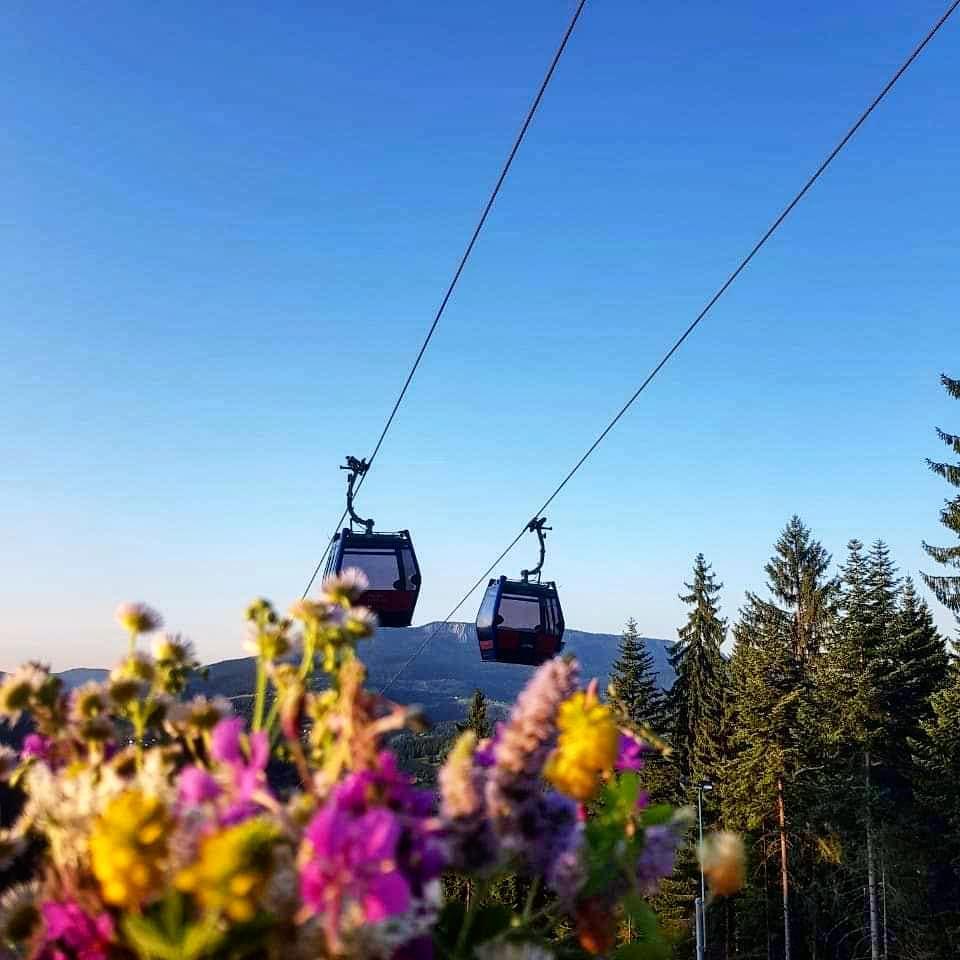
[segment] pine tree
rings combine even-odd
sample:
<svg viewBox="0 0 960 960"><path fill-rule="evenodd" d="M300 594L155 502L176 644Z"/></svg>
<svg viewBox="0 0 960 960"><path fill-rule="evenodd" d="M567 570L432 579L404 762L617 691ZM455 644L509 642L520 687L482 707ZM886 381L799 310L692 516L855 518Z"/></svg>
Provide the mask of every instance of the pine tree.
<svg viewBox="0 0 960 960"><path fill-rule="evenodd" d="M656 733L664 734L665 698L657 677L653 656L640 636L636 621L630 617L621 636L618 659L613 663L611 674L611 687L614 698L614 704L623 722L638 728L646 727Z"/></svg>
<svg viewBox="0 0 960 960"><path fill-rule="evenodd" d="M917 593L912 579L907 577L901 591L896 630L890 652L891 660L890 669L885 679L887 712L889 720L889 738L898 756L909 757L909 745L924 738L924 726L933 716L932 696L948 681L949 659L944 638L937 629L928 605Z"/></svg>
<svg viewBox="0 0 960 960"><path fill-rule="evenodd" d="M925 582L939 600L945 605L960 619L960 575L933 575L921 573ZM923 548L937 563L949 568L960 569L960 544L947 547L934 546L924 541ZM944 526L960 538L960 493L951 500L947 500L940 516ZM960 487L960 462L953 464L928 460L927 464L931 470L954 487ZM938 429L938 435L954 454L960 455L960 435L950 434ZM941 382L949 394L956 399L960 399L960 381L941 375Z"/></svg>
<svg viewBox="0 0 960 960"><path fill-rule="evenodd" d="M694 561L693 582L685 585L689 593L679 595L680 599L691 607L686 624L678 630L679 639L669 659L676 675L668 697L668 705L673 743L678 752L681 775L690 783L711 778L719 760L719 743L722 727L724 664L721 648L726 634L726 622L719 615L718 596L723 584L718 584L703 554L698 554Z"/></svg>
<svg viewBox="0 0 960 960"><path fill-rule="evenodd" d="M488 738L491 733L491 726L487 714L487 698L481 690L476 689L470 703L465 721L456 725L459 732L473 731L478 741Z"/></svg>
<svg viewBox="0 0 960 960"><path fill-rule="evenodd" d="M838 585L828 574L830 555L795 515L778 538L773 556L767 566L769 601L749 592L734 631L735 644L730 666L730 705L732 757L725 766L724 787L724 817L728 826L752 831L754 840L767 852L767 831L771 831L778 854L784 959L790 960L795 919L791 886L791 859L796 862L803 852L801 844L794 844L795 852L790 854L791 824L805 822L807 770L821 767L813 694L813 677L817 659L832 634Z"/></svg>

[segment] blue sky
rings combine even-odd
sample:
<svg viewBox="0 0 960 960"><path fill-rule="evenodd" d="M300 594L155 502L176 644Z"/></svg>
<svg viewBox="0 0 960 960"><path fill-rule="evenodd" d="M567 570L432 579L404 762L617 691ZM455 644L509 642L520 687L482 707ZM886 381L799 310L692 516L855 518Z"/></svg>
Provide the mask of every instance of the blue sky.
<svg viewBox="0 0 960 960"><path fill-rule="evenodd" d="M573 6L570 1L428 3L12 4L1 14L0 55L7 79L0 130L0 248L6 280L0 289L0 574L6 606L0 668L37 654L60 666L109 664L120 640L111 612L121 599L148 599L211 660L238 652L244 602L261 593L284 605L299 595L342 505L342 456L369 452ZM361 497L380 527L413 529L425 576L418 621L442 617L522 525L940 13L942 0L776 6L754 2L659 5L590 0L545 102ZM614 631L632 614L648 635L672 637L684 614L676 595L701 549L725 583L724 610L734 616L746 588L757 587L776 532L797 511L838 558L848 537L886 538L905 573L924 567L919 540L944 541L936 511L949 489L924 469L923 457L941 455L933 425L960 430L960 411L936 383L942 368L959 375L957 302L960 297L960 92L960 21L949 24L774 239L553 506L547 572L559 582L570 626ZM516 573L535 553L531 542L509 557L504 572Z"/></svg>

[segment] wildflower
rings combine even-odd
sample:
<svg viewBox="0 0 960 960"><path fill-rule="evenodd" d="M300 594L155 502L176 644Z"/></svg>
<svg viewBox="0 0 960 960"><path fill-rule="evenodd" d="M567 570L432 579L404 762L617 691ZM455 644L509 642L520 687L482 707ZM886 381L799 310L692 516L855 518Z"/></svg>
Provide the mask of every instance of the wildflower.
<svg viewBox="0 0 960 960"><path fill-rule="evenodd" d="M611 952L616 944L616 918L609 904L599 898L595 897L578 903L575 917L578 939L582 947L589 953L602 956Z"/></svg>
<svg viewBox="0 0 960 960"><path fill-rule="evenodd" d="M222 793L221 789L215 778L201 767L189 766L181 771L178 778L178 801L181 806L189 808L214 800Z"/></svg>
<svg viewBox="0 0 960 960"><path fill-rule="evenodd" d="M45 762L49 762L52 756L52 741L50 738L37 733L30 733L24 739L21 751L21 756L24 760L29 759L36 759Z"/></svg>
<svg viewBox="0 0 960 960"><path fill-rule="evenodd" d="M647 745L628 732L621 731L619 739L617 756L615 767L616 771L641 771L644 767L644 754L650 749Z"/></svg>
<svg viewBox="0 0 960 960"><path fill-rule="evenodd" d="M36 883L18 885L10 888L0 896L0 945L15 945L23 943L30 938L40 919L40 914L36 905L38 887Z"/></svg>
<svg viewBox="0 0 960 960"><path fill-rule="evenodd" d="M44 927L42 948L38 956L43 960L59 960L68 956L75 956L84 960L107 960L110 953L114 930L113 920L108 913L102 912L94 918L89 915L74 901L57 902L48 900L40 906Z"/></svg>
<svg viewBox="0 0 960 960"><path fill-rule="evenodd" d="M468 730L458 738L438 776L442 813L451 820L472 817L481 810L482 800L474 774L473 756L476 744L476 735Z"/></svg>
<svg viewBox="0 0 960 960"><path fill-rule="evenodd" d="M221 696L210 699L200 694L189 701L173 703L166 714L166 724L173 733L195 735L212 730L220 721L233 715L233 707L229 700Z"/></svg>
<svg viewBox="0 0 960 960"><path fill-rule="evenodd" d="M619 734L613 714L609 707L599 702L594 691L576 692L560 706L557 721L559 732L558 745L548 761L544 776L559 790L580 801L590 800L598 792L601 774L612 769L617 757Z"/></svg>
<svg viewBox="0 0 960 960"><path fill-rule="evenodd" d="M377 628L378 622L376 615L370 610L364 607L353 607L347 612L342 628L347 637L352 640L366 639L374 635Z"/></svg>
<svg viewBox="0 0 960 960"><path fill-rule="evenodd" d="M290 625L290 621L284 620L279 625L261 629L254 635L244 642L244 649L253 656L261 657L267 660L275 660L287 655L292 649L292 642L287 635Z"/></svg>
<svg viewBox="0 0 960 960"><path fill-rule="evenodd" d="M536 810L540 792L539 778L557 738L557 715L560 705L577 689L578 667L575 661L556 658L542 665L520 694L508 720L498 732L494 753L494 764L489 769L485 789L485 798L490 819L501 842L507 850L521 852L528 844L536 841L538 829Z"/></svg>
<svg viewBox="0 0 960 960"><path fill-rule="evenodd" d="M151 649L154 658L158 663L185 666L196 662L196 656L194 647L191 641L180 636L167 633L159 635L153 642Z"/></svg>
<svg viewBox="0 0 960 960"><path fill-rule="evenodd" d="M332 575L325 578L322 584L322 598L326 603L342 606L348 606L358 600L369 589L369 581L365 573L358 568L347 568L337 575Z"/></svg>
<svg viewBox="0 0 960 960"><path fill-rule="evenodd" d="M92 681L82 685L74 690L70 699L70 718L75 722L81 722L99 716L108 712L108 691L102 684Z"/></svg>
<svg viewBox="0 0 960 960"><path fill-rule="evenodd" d="M673 872L675 853L680 840L675 825L662 824L648 827L645 831L643 846L638 857L636 869L638 887L644 895L652 896L658 891L660 881Z"/></svg>
<svg viewBox="0 0 960 960"><path fill-rule="evenodd" d="M289 613L292 618L307 623L323 623L328 619L330 612L329 604L302 598L294 603L291 607Z"/></svg>
<svg viewBox="0 0 960 960"><path fill-rule="evenodd" d="M26 846L24 839L8 830L0 827L0 872L8 866L25 850Z"/></svg>
<svg viewBox="0 0 960 960"><path fill-rule="evenodd" d="M211 754L214 759L224 765L231 781L230 805L221 818L222 823L235 823L254 815L258 809L253 797L258 791L267 789L265 769L269 759L270 748L266 731L261 731L244 736L244 720L240 717L232 717L219 722L211 734Z"/></svg>
<svg viewBox="0 0 960 960"><path fill-rule="evenodd" d="M49 679L49 669L35 663L29 663L22 666L12 674L6 677L0 685L0 716L7 716L12 723L16 723L23 711L29 708L34 698L40 694Z"/></svg>
<svg viewBox="0 0 960 960"><path fill-rule="evenodd" d="M6 781L15 772L19 765L20 759L16 751L4 745L0 745L0 782Z"/></svg>
<svg viewBox="0 0 960 960"><path fill-rule="evenodd" d="M136 789L130 789L123 792L110 801L94 825L89 841L93 872L99 882L104 900L109 904L134 909L159 890L163 877L163 869L166 856L166 834L170 824L165 808L158 798Z"/></svg>
<svg viewBox="0 0 960 960"><path fill-rule="evenodd" d="M164 624L161 615L143 602L121 603L115 611L115 619L134 637L141 633L150 633L160 628Z"/></svg>
<svg viewBox="0 0 960 960"><path fill-rule="evenodd" d="M335 802L328 801L306 828L300 871L301 896L307 909L312 913L320 915L331 951L335 952L340 940L341 922L345 914L358 912L366 922L377 922L406 911L411 899L409 884L396 867L397 844L400 836L400 825L395 815L383 808L373 809L359 816L352 815Z"/></svg>
<svg viewBox="0 0 960 960"><path fill-rule="evenodd" d="M711 892L719 896L729 896L740 890L745 882L745 853L743 841L734 833L723 831L712 834L700 845L699 854L700 863Z"/></svg>
<svg viewBox="0 0 960 960"><path fill-rule="evenodd" d="M181 891L191 893L204 910L215 915L225 915L235 922L247 922L256 914L272 865L272 847L279 835L277 827L264 819L258 818L249 820L208 836L201 840L198 858L195 864L181 871L176 878L176 885Z"/></svg>
<svg viewBox="0 0 960 960"><path fill-rule="evenodd" d="M153 682L156 672L154 660L149 654L141 651L133 651L111 670L110 679L116 680L124 678L133 679L147 683Z"/></svg>
<svg viewBox="0 0 960 960"><path fill-rule="evenodd" d="M438 775L441 815L448 838L451 862L456 869L465 872L481 872L495 865L499 859L499 844L491 823L486 814L485 792L487 768L477 763L476 734L468 730L459 737Z"/></svg>
<svg viewBox="0 0 960 960"><path fill-rule="evenodd" d="M549 792L542 796L539 805L540 836L539 853L531 852L528 857L544 876L547 883L564 903L572 904L588 876L582 858L585 828L579 814L579 806L569 798L561 794Z"/></svg>

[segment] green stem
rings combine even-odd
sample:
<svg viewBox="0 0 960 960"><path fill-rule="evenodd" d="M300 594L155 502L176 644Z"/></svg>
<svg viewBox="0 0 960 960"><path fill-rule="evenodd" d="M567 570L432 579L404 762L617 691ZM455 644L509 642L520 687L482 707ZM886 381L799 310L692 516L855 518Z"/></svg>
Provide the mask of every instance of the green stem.
<svg viewBox="0 0 960 960"><path fill-rule="evenodd" d="M266 665L262 654L257 661L256 688L253 721L253 730L258 731L262 728L265 703L267 682Z"/></svg>
<svg viewBox="0 0 960 960"><path fill-rule="evenodd" d="M137 630L131 630L129 637L129 654L131 655L135 653L136 647L136 643L138 635Z"/></svg>
<svg viewBox="0 0 960 960"><path fill-rule="evenodd" d="M522 916L522 921L525 925L531 918L535 901L540 888L540 876L535 876L532 881L531 886L526 901L524 910Z"/></svg>
<svg viewBox="0 0 960 960"><path fill-rule="evenodd" d="M480 902L486 889L486 883L479 883L477 888L473 893L468 902L468 908L464 917L454 950L454 957L461 957Z"/></svg>

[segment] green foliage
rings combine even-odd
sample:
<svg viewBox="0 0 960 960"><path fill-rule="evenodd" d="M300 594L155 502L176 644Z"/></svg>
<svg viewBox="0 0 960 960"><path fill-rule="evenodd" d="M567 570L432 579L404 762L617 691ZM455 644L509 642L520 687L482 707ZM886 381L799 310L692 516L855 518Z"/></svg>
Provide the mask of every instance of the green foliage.
<svg viewBox="0 0 960 960"><path fill-rule="evenodd" d="M726 632L726 623L719 615L719 593L722 588L702 554L698 554L694 561L693 582L686 585L688 592L679 598L691 607L686 624L678 630L679 638L670 659L676 675L668 700L672 741L679 755L679 768L682 776L692 781L711 779L720 760L720 734L722 726L723 692L726 681L724 660L721 651Z"/></svg>
<svg viewBox="0 0 960 960"><path fill-rule="evenodd" d="M621 721L637 729L647 728L657 733L663 733L665 722L665 698L659 684L652 655L639 634L636 621L630 617L621 636L618 659L614 662L611 672L611 688L614 698L613 702Z"/></svg>
<svg viewBox="0 0 960 960"><path fill-rule="evenodd" d="M939 600L960 619L960 574L951 574L934 575L923 573L923 579ZM923 541L923 548L935 562L949 569L960 569L960 543L950 546L935 546ZM941 523L960 538L960 493L952 499L946 501L940 515ZM960 487L960 461L952 463L927 460L928 467L954 487ZM938 436L954 454L960 456L960 435L948 433L938 429ZM960 381L941 375L941 384L954 399L960 399Z"/></svg>
<svg viewBox="0 0 960 960"><path fill-rule="evenodd" d="M457 730L461 733L471 730L479 741L487 738L491 735L492 727L487 715L487 700L483 692L477 688L472 697L465 721L457 724Z"/></svg>

